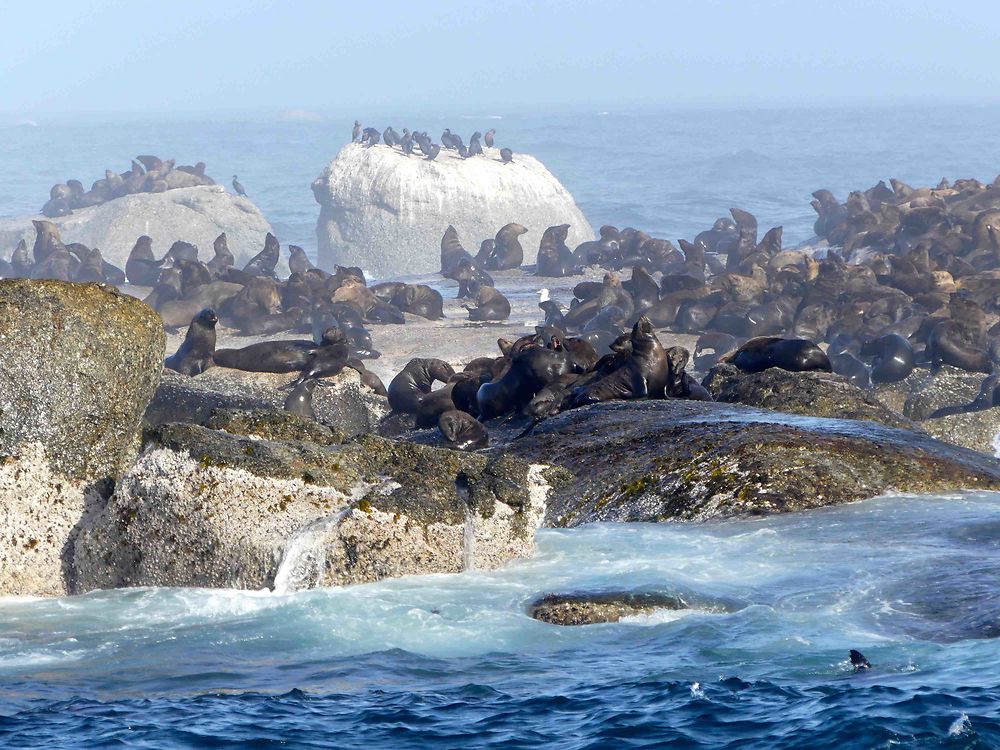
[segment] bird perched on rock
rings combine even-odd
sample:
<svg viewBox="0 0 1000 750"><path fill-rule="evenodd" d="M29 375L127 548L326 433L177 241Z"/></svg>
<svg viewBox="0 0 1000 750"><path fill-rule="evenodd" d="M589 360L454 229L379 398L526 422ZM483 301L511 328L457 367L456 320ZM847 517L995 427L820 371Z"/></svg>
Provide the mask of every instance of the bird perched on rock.
<svg viewBox="0 0 1000 750"><path fill-rule="evenodd" d="M237 174L232 177L232 183L234 190L238 196L247 197L247 195L242 185L238 180Z"/></svg>
<svg viewBox="0 0 1000 750"><path fill-rule="evenodd" d="M495 129L491 129L486 132L484 138L485 146L493 148L494 144Z"/></svg>
<svg viewBox="0 0 1000 750"><path fill-rule="evenodd" d="M507 148L502 148L500 151L500 156L501 160L504 164L513 163L512 154L511 149Z"/></svg>
<svg viewBox="0 0 1000 750"><path fill-rule="evenodd" d="M481 135L477 130L471 137L467 155L470 156L481 155L483 152L479 139Z"/></svg>
<svg viewBox="0 0 1000 750"><path fill-rule="evenodd" d="M441 148L439 145L431 143L427 148L426 160L433 160L437 157L440 152Z"/></svg>
<svg viewBox="0 0 1000 750"><path fill-rule="evenodd" d="M352 142L358 142L362 133L362 126L359 120L355 120L352 133Z"/></svg>

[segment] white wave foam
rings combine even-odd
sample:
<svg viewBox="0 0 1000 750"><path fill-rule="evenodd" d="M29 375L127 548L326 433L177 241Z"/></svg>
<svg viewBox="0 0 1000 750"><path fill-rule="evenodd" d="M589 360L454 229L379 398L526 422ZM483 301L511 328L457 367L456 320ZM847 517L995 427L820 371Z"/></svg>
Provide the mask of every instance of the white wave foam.
<svg viewBox="0 0 1000 750"><path fill-rule="evenodd" d="M948 732L948 736L955 737L971 732L972 728L971 722L967 714L963 712L949 727Z"/></svg>

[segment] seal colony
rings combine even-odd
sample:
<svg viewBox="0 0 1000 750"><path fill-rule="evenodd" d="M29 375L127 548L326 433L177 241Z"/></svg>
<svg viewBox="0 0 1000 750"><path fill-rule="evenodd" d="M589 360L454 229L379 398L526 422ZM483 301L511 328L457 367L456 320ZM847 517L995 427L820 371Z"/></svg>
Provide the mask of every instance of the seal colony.
<svg viewBox="0 0 1000 750"><path fill-rule="evenodd" d="M95 181L89 190L85 190L83 185L78 179L71 179L63 183L58 183L51 188L49 199L41 209L41 213L49 219L69 215L75 210L98 205L128 195L145 192L157 193L173 189L217 184L205 172L206 166L203 161L193 165L177 165L174 159L164 161L153 155L139 155L133 159L129 170L119 173L106 169L104 177Z"/></svg>

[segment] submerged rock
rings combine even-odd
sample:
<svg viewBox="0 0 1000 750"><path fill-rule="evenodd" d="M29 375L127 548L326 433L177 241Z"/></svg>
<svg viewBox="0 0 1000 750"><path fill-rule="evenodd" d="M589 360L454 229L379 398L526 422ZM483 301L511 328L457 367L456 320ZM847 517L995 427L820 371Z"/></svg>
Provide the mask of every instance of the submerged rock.
<svg viewBox="0 0 1000 750"><path fill-rule="evenodd" d="M222 186L201 186L173 189L158 193L141 193L124 196L97 206L77 209L69 216L49 219L59 229L64 243L78 242L90 248L99 248L106 261L123 269L138 236L152 236L155 251L161 256L177 240L192 242L199 248L201 259L206 262L212 257L213 241L223 232L227 233L228 243L239 267L259 252L271 227L259 210L250 200L227 193ZM6 252L24 238L30 248L36 235L31 220L45 218L41 216L0 219L0 247Z"/></svg>
<svg viewBox="0 0 1000 750"><path fill-rule="evenodd" d="M497 149L485 148L483 155L464 160L444 149L434 162L415 156L406 158L400 150L381 145L369 147L349 143L311 185L321 211L317 226L320 265L327 269L336 264L361 266L378 278L402 274L437 272L440 268L440 240L447 226L454 225L465 248L475 256L483 239L492 239L502 226L516 221L530 230L520 240L524 250L524 263L533 264L543 231L550 226L570 223L568 244L571 248L594 237L592 229L569 193L538 160L526 154L515 153L514 163L502 164Z"/></svg>
<svg viewBox="0 0 1000 750"><path fill-rule="evenodd" d="M929 493L965 488L1000 489L1000 462L984 455L936 441L926 435L867 422L806 417L724 404L668 400L604 403L559 414L538 425L531 434L500 449L527 461L551 464L571 472L576 479L552 490L545 522L554 526L574 526L592 521L697 521L803 510L859 500L891 491Z"/></svg>
<svg viewBox="0 0 1000 750"><path fill-rule="evenodd" d="M534 532L543 518L548 485L542 469L507 457L495 460L367 436L347 445L322 446L309 442L245 437L190 424L171 424L154 431L151 442L102 509L82 532L73 552L77 591L124 586L157 585L292 589L366 582L401 575L460 571L472 567L491 569L534 550Z"/></svg>
<svg viewBox="0 0 1000 750"><path fill-rule="evenodd" d="M145 421L151 426L174 422L206 424L215 409L281 411L288 391L278 389L294 379L296 374L257 373L218 367L214 367L195 377L190 377L166 370L145 414ZM349 436L374 431L379 422L389 411L387 399L374 393L362 385L358 373L349 367L333 378L324 379L325 386L314 389L313 408L319 421L342 435Z"/></svg>
<svg viewBox="0 0 1000 750"><path fill-rule="evenodd" d="M160 319L152 309L138 300L101 285L13 279L0 281L0 456L18 456L22 445L33 442L42 445L54 473L66 478L96 481L119 476L137 452L141 417L158 383L164 354L164 336Z"/></svg>
<svg viewBox="0 0 1000 750"><path fill-rule="evenodd" d="M537 599L528 606L528 615L534 619L554 625L570 626L617 622L623 618L651 614L657 610L688 610L688 605L680 596L653 592L605 592L603 593L550 594Z"/></svg>
<svg viewBox="0 0 1000 750"><path fill-rule="evenodd" d="M730 364L715 365L703 382L718 402L735 403L801 415L843 419L868 420L892 427L915 430L920 429L914 422L889 408L875 396L848 382L841 376L823 372L791 372L776 367L755 373L747 373Z"/></svg>

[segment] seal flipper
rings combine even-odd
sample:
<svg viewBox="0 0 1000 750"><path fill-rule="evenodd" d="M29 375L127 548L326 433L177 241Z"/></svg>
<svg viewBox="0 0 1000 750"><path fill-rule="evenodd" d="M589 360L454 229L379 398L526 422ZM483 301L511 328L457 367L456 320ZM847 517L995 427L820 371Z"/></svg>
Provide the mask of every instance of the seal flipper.
<svg viewBox="0 0 1000 750"><path fill-rule="evenodd" d="M856 673L871 669L871 665L867 658L859 651L852 649L850 651L850 662Z"/></svg>

